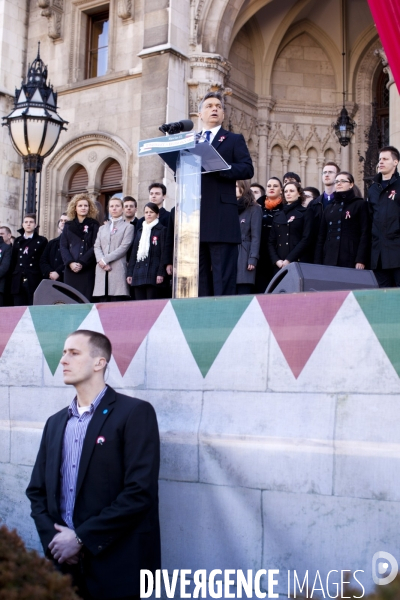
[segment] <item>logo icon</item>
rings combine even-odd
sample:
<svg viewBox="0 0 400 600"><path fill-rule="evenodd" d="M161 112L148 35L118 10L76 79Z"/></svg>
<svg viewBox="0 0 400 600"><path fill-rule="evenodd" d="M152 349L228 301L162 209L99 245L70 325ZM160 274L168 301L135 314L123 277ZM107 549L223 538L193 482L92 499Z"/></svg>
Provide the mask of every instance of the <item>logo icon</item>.
<svg viewBox="0 0 400 600"><path fill-rule="evenodd" d="M398 573L399 568L398 563L394 556L386 551L380 551L375 553L372 559L372 577L375 584L380 585L386 585L390 583L394 580ZM386 576L385 574L388 570L391 566L391 570ZM380 577L381 575L385 575L384 577Z"/></svg>

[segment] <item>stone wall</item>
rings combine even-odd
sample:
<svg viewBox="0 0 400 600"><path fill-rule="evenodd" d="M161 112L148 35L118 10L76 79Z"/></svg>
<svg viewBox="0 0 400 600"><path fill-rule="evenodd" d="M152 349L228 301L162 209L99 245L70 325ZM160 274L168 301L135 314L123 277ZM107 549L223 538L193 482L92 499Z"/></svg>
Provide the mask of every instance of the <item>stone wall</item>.
<svg viewBox="0 0 400 600"><path fill-rule="evenodd" d="M399 557L397 527L400 514L399 458L400 320L398 313L400 290L198 299L110 304L0 309L0 519L20 532L29 547L39 547L24 493L46 418L69 403L74 391L64 386L58 364L66 335L78 327L104 331L113 342L113 354L107 382L118 390L151 401L157 412L162 442L160 504L164 569L175 569L279 569L279 593L287 594L286 572L296 570L301 582L308 569L311 589L317 569L325 586L328 570L364 570L356 575L367 590L371 588L371 560L375 552L385 550Z"/></svg>

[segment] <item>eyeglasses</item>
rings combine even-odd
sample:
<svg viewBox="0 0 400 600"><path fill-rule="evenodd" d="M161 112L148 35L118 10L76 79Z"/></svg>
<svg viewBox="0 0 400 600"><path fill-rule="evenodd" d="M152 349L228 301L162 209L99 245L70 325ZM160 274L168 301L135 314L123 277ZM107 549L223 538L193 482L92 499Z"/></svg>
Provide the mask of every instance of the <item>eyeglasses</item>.
<svg viewBox="0 0 400 600"><path fill-rule="evenodd" d="M351 183L349 180L345 180L341 179L343 180L335 180L334 184L335 183L336 184Z"/></svg>

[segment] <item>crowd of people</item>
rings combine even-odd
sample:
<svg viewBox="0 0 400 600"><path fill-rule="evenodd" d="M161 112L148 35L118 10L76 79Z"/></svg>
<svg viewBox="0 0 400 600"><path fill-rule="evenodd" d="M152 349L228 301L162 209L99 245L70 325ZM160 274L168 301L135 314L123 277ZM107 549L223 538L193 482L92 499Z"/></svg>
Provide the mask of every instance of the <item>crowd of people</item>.
<svg viewBox="0 0 400 600"><path fill-rule="evenodd" d="M397 148L389 146L381 149L375 180L365 199L355 184L353 175L332 162L326 162L322 172L323 193L313 187L303 187L299 174L287 172L282 181L273 175L265 186L246 180L236 180L237 216L241 238L238 248L236 271L236 294L264 293L270 281L279 270L296 261L359 269L373 269L380 287L400 287L400 177L397 169L400 158ZM0 306L32 305L34 293L42 279L58 280L72 286L90 300L99 301L141 300L171 297L173 267L174 227L174 208L171 214L163 206L168 191L162 182L149 185L149 200L145 206L143 217L137 218L137 201L131 196L111 198L107 207L108 219L100 223L97 204L88 193L74 195L58 222L58 237L49 241L39 234L35 214L25 214L19 236L14 239L8 226L0 226Z"/></svg>

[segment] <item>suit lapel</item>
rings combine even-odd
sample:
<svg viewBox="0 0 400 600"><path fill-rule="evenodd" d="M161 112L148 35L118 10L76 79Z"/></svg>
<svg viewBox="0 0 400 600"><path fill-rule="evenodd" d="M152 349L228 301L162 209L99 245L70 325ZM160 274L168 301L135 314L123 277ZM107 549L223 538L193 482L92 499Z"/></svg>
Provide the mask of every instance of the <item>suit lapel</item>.
<svg viewBox="0 0 400 600"><path fill-rule="evenodd" d="M113 405L116 399L115 391L112 388L108 387L106 392L98 407L97 407L91 420L88 426L82 449L82 452L79 467L76 489L76 498L78 495L81 487L98 437L100 434L103 426L113 409Z"/></svg>
<svg viewBox="0 0 400 600"><path fill-rule="evenodd" d="M48 459L50 463L51 476L47 479L54 487L54 493L58 499L59 496L60 474L64 436L66 426L68 419L68 408L66 408L64 412L60 415L58 422L54 424L54 431L49 431L48 436L50 441L47 453Z"/></svg>
<svg viewBox="0 0 400 600"><path fill-rule="evenodd" d="M221 128L220 128L215 136L211 145L216 149L220 146L229 135L230 132ZM221 141L221 138L225 138L223 139Z"/></svg>

